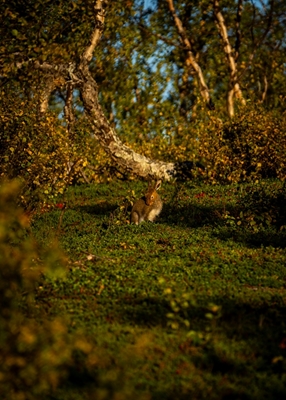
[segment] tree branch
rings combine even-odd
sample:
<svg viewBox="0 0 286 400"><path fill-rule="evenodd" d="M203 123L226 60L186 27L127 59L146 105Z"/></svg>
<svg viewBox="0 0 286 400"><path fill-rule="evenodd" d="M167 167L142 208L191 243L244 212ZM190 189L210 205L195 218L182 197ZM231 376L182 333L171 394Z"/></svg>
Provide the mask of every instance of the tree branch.
<svg viewBox="0 0 286 400"><path fill-rule="evenodd" d="M97 0L95 3L94 7L95 21L95 28L90 38L90 43L87 47L82 56L82 61L84 61L88 64L91 60L93 55L94 50L100 41L104 26L105 16L105 12L104 5L105 7L108 3L108 2L104 0Z"/></svg>
<svg viewBox="0 0 286 400"><path fill-rule="evenodd" d="M87 66L82 63L78 68L77 73L80 79L80 89L85 111L93 129L93 134L107 153L116 163L122 170L131 172L139 176L151 179L155 177L167 180L169 180L176 175L174 163L167 163L159 161L155 161L148 158L135 152L127 146L122 143L116 134L114 129L110 125L106 118L98 101L98 88L96 83L92 77Z"/></svg>
<svg viewBox="0 0 286 400"><path fill-rule="evenodd" d="M98 100L98 87L89 70L88 65L92 58L93 52L101 37L103 29L104 16L103 5L107 6L107 2L97 0L95 9L96 26L91 36L89 45L88 45L81 58L78 66L72 65L72 67L68 70L74 86L78 87L80 90L85 112L92 126L94 136L99 142L106 152L121 170L129 172L148 179L159 178L169 180L180 175L187 175L191 176L194 163L190 162L178 164L152 160L135 152L130 148L122 143L118 137L115 131L110 125L102 110Z"/></svg>
<svg viewBox="0 0 286 400"><path fill-rule="evenodd" d="M265 101L267 93L268 87L268 81L266 75L264 75L264 89L262 94L261 101L263 103Z"/></svg>
<svg viewBox="0 0 286 400"><path fill-rule="evenodd" d="M64 79L67 86L67 91L64 110L67 121L68 127L71 128L73 124L72 99L72 93L74 88L78 88L80 92L85 112L87 117L91 123L94 137L98 140L100 144L121 171L134 174L147 179L159 178L169 180L175 177L192 177L192 169L197 166L194 162L173 163L153 160L137 153L121 142L115 131L106 118L100 105L98 99L98 87L89 70L89 64L92 59L94 50L98 44L101 38L105 16L104 8L107 6L108 2L103 0L96 0L94 9L95 21L95 27L90 37L89 43L83 52L78 64L74 63L53 65L46 62L41 63L32 59L28 61L35 69L39 69L50 76L52 81L55 76ZM203 91L205 97L209 98L208 90L205 84ZM69 164L70 171L74 169L77 162ZM23 67L25 63L21 63L18 68ZM198 164L198 167L203 168L202 164ZM83 177L86 181L86 177L82 174Z"/></svg>

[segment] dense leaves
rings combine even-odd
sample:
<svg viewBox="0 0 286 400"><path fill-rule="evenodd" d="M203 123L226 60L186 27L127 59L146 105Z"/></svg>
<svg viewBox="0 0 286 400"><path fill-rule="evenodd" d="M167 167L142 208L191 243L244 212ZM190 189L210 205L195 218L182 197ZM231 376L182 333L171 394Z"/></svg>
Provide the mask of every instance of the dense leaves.
<svg viewBox="0 0 286 400"><path fill-rule="evenodd" d="M75 1L61 2L53 0L45 1L38 0L20 1L9 1L3 0L1 3L1 36L2 40L0 49L3 66L2 64L3 71L6 76L16 67L15 63L18 62L22 63L34 61L42 61L49 60L49 62L61 63L72 60L79 55L83 48L90 32L88 28L91 20L92 15L93 1Z"/></svg>

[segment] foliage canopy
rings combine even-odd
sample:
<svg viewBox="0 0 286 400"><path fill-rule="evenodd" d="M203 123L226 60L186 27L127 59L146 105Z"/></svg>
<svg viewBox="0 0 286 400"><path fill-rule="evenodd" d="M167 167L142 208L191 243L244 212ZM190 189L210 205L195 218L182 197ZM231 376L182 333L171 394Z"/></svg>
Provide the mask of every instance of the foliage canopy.
<svg viewBox="0 0 286 400"><path fill-rule="evenodd" d="M274 176L285 179L283 151L285 132L285 101L286 85L285 62L285 28L286 8L280 1L258 2L239 1L223 2L192 1L176 2L170 0L147 3L143 1L102 2L107 5L104 31L88 68L100 88L99 100L111 127L116 129L119 137L133 149L152 159L171 162L204 162L207 170L204 176L216 181L237 181L241 179ZM41 182L42 192L60 193L68 182L100 180L117 176L129 177L133 167L123 170L116 163L116 156L111 163L104 156L98 145L91 145L93 129L86 120L87 113L79 91L71 91L72 71L67 65L80 63L94 26L101 28L101 23L95 20L97 1L46 1L1 1L1 43L0 52L2 88L1 95L2 125L1 142L6 151L2 151L1 164L7 159L11 160L11 149L16 146L10 143L11 129L18 144L24 135L44 144L47 156L56 161L53 174L58 182L70 172L70 176L56 189L44 175L39 179L31 176L27 183L28 188L37 181ZM7 119L14 119L4 110L13 109L15 103L19 113L27 115L32 110L33 127L38 124L38 130L24 133L15 126L8 126ZM191 55L199 66L216 109L208 109L201 94L201 83L190 60ZM46 135L41 127L49 104L50 109L58 114L62 127L55 121L54 134ZM227 114L227 99L236 94L231 89L238 84L245 105L235 98L235 120L229 122ZM54 153L45 136L56 137L58 153ZM25 151L21 155L23 169L30 162ZM180 22L182 29L178 30L174 14ZM224 45L226 40L229 46L230 54ZM21 171L16 164L12 171ZM232 61L235 69L229 70ZM262 118L258 125L260 113Z"/></svg>

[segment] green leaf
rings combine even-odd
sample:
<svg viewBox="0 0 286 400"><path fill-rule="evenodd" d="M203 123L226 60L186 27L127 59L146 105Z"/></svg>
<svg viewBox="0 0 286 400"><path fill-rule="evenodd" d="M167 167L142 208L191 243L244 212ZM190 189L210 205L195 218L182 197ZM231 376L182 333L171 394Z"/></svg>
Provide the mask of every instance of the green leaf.
<svg viewBox="0 0 286 400"><path fill-rule="evenodd" d="M15 29L14 28L11 32L14 37L17 37L19 34L19 32Z"/></svg>

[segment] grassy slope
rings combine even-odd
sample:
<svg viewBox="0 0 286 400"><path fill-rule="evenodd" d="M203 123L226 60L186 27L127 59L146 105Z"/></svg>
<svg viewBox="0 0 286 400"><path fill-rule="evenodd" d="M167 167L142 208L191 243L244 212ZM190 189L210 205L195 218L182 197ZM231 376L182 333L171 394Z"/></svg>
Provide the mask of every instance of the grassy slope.
<svg viewBox="0 0 286 400"><path fill-rule="evenodd" d="M108 185L98 185L72 188L67 195L67 205L60 228L58 225L61 211L57 210L43 214L34 223L33 229L37 238L46 242L57 231L60 242L71 260L71 269L65 281L45 282L39 292L38 299L41 316L47 319L57 315L68 315L70 330L83 329L98 354L96 368L84 372L80 361L69 382L53 395L53 400L102 398L139 399L286 399L286 322L285 315L286 293L286 237L284 229L278 229L261 218L262 209L259 201L257 214L244 216L241 206L250 188L245 187L200 187L163 185L161 195L165 202L164 210L156 223L146 223L136 226L126 224L123 203L133 188L138 196L142 193L143 185L139 183L113 183ZM266 222L265 228L253 226L253 220Z"/></svg>

